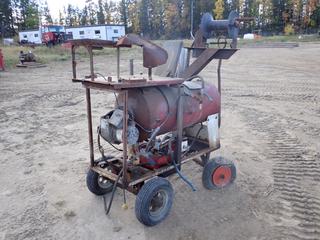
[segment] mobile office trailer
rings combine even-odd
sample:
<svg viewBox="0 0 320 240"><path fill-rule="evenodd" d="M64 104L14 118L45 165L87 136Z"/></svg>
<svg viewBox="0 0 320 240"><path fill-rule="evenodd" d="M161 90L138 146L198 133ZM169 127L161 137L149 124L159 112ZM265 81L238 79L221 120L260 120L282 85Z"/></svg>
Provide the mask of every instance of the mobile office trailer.
<svg viewBox="0 0 320 240"><path fill-rule="evenodd" d="M19 41L27 43L26 42L30 43L41 44L42 42L41 37L41 33L39 29L33 29L35 30L30 30L20 31L19 34Z"/></svg>
<svg viewBox="0 0 320 240"><path fill-rule="evenodd" d="M68 37L68 38L75 39L97 39L106 40L117 41L120 37L125 35L125 26L123 25L119 25L107 24L105 25L95 25L87 26L67 27L66 29L66 33Z"/></svg>

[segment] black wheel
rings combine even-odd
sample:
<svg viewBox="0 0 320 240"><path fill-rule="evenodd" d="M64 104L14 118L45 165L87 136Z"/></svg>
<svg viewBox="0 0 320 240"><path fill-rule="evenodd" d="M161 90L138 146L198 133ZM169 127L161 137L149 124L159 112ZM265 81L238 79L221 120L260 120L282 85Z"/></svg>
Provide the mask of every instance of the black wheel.
<svg viewBox="0 0 320 240"><path fill-rule="evenodd" d="M148 181L143 185L136 198L135 207L135 211L137 219L142 223L147 226L153 226L159 223L165 219L168 215L171 209L173 201L173 189L169 181L163 178L158 177L152 179Z"/></svg>
<svg viewBox="0 0 320 240"><path fill-rule="evenodd" d="M54 43L50 41L47 43L47 47L52 48L54 44L52 44Z"/></svg>
<svg viewBox="0 0 320 240"><path fill-rule="evenodd" d="M91 169L90 168L87 174L86 181L88 189L94 194L97 195L103 195L112 191L113 185L113 183L102 176L95 172Z"/></svg>
<svg viewBox="0 0 320 240"><path fill-rule="evenodd" d="M214 189L218 189L226 187L233 183L236 177L236 169L234 163L222 157L218 157L214 158L210 161L204 166L202 178L203 186L208 189L210 190Z"/></svg>

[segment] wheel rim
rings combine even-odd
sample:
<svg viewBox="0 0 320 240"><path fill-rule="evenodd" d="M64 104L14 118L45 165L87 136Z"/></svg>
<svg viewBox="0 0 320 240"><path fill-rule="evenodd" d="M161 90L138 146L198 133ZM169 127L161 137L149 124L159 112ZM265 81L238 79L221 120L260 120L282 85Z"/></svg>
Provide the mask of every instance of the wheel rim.
<svg viewBox="0 0 320 240"><path fill-rule="evenodd" d="M109 186L112 186L112 183L108 180L102 176L100 175L99 174L98 181L98 186L103 189L107 189L111 187Z"/></svg>
<svg viewBox="0 0 320 240"><path fill-rule="evenodd" d="M229 184L230 182L232 173L230 167L226 166L219 166L213 173L212 178L213 184L219 187L223 187Z"/></svg>
<svg viewBox="0 0 320 240"><path fill-rule="evenodd" d="M167 204L168 202L168 196L167 192L163 190L160 190L156 192L150 202L149 209L150 215L154 217L155 217L159 216Z"/></svg>

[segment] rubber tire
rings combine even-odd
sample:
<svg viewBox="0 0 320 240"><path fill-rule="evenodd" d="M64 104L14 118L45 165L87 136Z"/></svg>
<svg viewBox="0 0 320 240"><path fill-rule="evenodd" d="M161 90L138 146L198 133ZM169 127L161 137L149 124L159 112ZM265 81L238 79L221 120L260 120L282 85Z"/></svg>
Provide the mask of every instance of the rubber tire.
<svg viewBox="0 0 320 240"><path fill-rule="evenodd" d="M143 224L147 226L154 226L162 221L168 216L171 209L173 203L173 199L174 195L172 185L168 180L163 178L158 177L152 179L148 181L143 185L136 198L135 207L135 213L138 220ZM152 199L155 193L161 189L165 191L168 195L168 199L167 203L159 217L154 217L150 215L149 206Z"/></svg>
<svg viewBox="0 0 320 240"><path fill-rule="evenodd" d="M49 41L47 44L48 49L49 48L52 48L54 45L52 41Z"/></svg>
<svg viewBox="0 0 320 240"><path fill-rule="evenodd" d="M91 192L96 195L103 195L112 191L113 185L113 184L109 186L111 187L105 188L101 188L98 183L99 174L95 172L91 169L89 169L89 170L86 177L86 183L89 190Z"/></svg>
<svg viewBox="0 0 320 240"><path fill-rule="evenodd" d="M222 157L215 157L204 166L202 177L202 182L204 187L209 190L225 188L232 184L236 178L236 168L233 162ZM231 171L231 178L229 182L226 186L222 187L215 185L212 180L212 176L215 170L221 166L226 166L230 167Z"/></svg>

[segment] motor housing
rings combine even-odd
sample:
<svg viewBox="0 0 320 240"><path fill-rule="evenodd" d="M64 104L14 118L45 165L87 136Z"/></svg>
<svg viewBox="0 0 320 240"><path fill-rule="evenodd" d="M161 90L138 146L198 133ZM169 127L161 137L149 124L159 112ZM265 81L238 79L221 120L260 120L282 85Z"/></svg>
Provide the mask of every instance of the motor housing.
<svg viewBox="0 0 320 240"><path fill-rule="evenodd" d="M109 143L118 144L122 143L123 123L123 117L124 113L123 110L119 109L115 109L100 118L99 134L104 139ZM128 125L128 131L127 140L129 145L133 145L133 144L137 143L139 136L139 130L136 128L135 123L132 119L129 118Z"/></svg>

